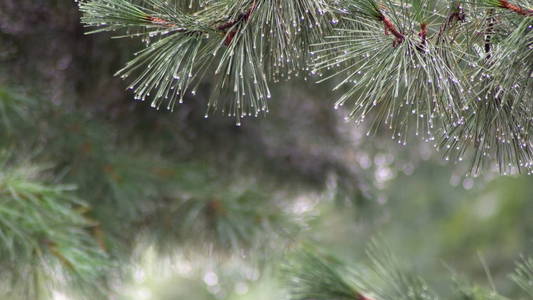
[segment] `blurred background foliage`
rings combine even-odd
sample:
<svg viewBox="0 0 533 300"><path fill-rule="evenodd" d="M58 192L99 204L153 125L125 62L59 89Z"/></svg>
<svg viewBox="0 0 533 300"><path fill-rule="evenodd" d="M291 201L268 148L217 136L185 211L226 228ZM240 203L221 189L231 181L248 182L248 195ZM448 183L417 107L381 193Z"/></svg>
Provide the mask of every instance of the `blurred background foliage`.
<svg viewBox="0 0 533 300"><path fill-rule="evenodd" d="M135 41L115 41L104 35L84 37L76 5L69 0L1 0L0 5L0 286L1 299L191 299L282 299L289 296L279 275L289 253L295 253L306 244L340 259L342 267L353 266L356 270L368 260L364 252L373 237L379 236L397 256L446 299L493 299L481 294L492 287L510 299L528 299L509 277L521 255L533 255L533 178L525 176L499 177L495 170L477 178L464 177L469 164L447 164L428 144L412 143L402 147L390 139L390 133L367 138L365 129L344 122L343 112L333 110L329 86L296 81L277 85L270 105L271 113L265 118L248 120L238 128L233 119L215 115L204 120L205 105L213 82L204 82L196 96L189 98L172 113L150 109L148 104L135 102L122 81L111 76L139 46ZM454 276L477 283L480 289L468 287L470 296L450 293Z"/></svg>

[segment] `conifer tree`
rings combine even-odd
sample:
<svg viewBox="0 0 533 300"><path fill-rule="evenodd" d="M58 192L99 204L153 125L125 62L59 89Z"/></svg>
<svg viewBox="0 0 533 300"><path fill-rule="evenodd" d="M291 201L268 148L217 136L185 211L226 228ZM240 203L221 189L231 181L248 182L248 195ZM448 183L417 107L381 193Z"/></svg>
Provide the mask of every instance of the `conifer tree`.
<svg viewBox="0 0 533 300"><path fill-rule="evenodd" d="M0 3L0 299L28 300L97 299L279 299L284 300L491 299L528 299L533 296L532 225L531 180L525 177L492 181L489 187L459 196L470 201L449 201L459 192L443 183L437 166L415 176L421 185L405 184L387 190L383 187L392 174L412 174L425 148L411 145L412 154L405 161L386 141L406 144L409 136L419 137L442 151L446 159L468 161L475 173L491 162L498 162L500 172L529 172L533 166L531 154L532 34L532 2L528 0L430 0L79 0L72 9L57 0L6 0ZM480 259L486 273L468 280L443 266L438 275L416 271L428 256L437 261L434 248L481 247L502 235L501 244L488 246L499 253L489 253L499 277L493 280L490 268ZM416 227L434 227L422 236L391 221L402 214ZM122 92L109 70L124 60L129 61L115 74L127 81L129 92ZM444 240L428 249L417 248L411 241L431 240L436 234ZM396 246L369 238L386 229ZM161 111L148 111L123 99L130 96ZM252 121L238 128L244 118L264 116L271 106L276 108L265 119ZM464 262L463 252L450 253L442 260ZM432 181L431 199L424 199L424 181ZM406 201L387 202L386 193L402 195ZM78 11L87 33L105 34L82 38ZM339 100L330 106L330 88ZM471 188L471 178L465 178L462 186ZM345 113L347 124L336 119ZM516 260L516 267L503 265ZM110 35L122 41L107 41ZM366 132L376 137L362 139ZM375 140L373 147L363 141Z"/></svg>

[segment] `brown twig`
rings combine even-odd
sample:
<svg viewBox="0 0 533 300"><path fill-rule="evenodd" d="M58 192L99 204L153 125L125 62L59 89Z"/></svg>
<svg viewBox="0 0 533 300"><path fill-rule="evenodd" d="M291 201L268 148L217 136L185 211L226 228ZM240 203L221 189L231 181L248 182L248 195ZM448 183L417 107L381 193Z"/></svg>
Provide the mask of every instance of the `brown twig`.
<svg viewBox="0 0 533 300"><path fill-rule="evenodd" d="M224 32L228 29L232 28L233 27L237 24L243 22L247 22L252 15L256 8L257 4L256 5L256 0L254 0L250 8L244 13L239 14L236 19L227 22L223 24L218 26L217 29ZM230 45L233 39L240 29L236 29L226 34L226 37L224 43L227 47L228 46Z"/></svg>
<svg viewBox="0 0 533 300"><path fill-rule="evenodd" d="M418 34L419 38L420 36L421 41L420 45L417 46L417 50L422 51L424 51L426 48L427 41L428 27L427 23L421 23L420 26L420 30Z"/></svg>
<svg viewBox="0 0 533 300"><path fill-rule="evenodd" d="M447 20L440 27L437 40L440 41L442 36L447 29L451 26L457 22L463 22L466 20L466 16L464 12L464 9L459 5L461 4L456 3L452 13L448 16Z"/></svg>
<svg viewBox="0 0 533 300"><path fill-rule="evenodd" d="M41 241L47 247L51 254L55 256L60 262L69 268L73 270L75 270L75 268L73 264L68 258L64 256L58 248L57 244L53 241L46 239Z"/></svg>
<svg viewBox="0 0 533 300"><path fill-rule="evenodd" d="M213 200L208 202L207 207L207 211L208 215L212 215L211 216L223 214L225 213L225 209L223 203L219 199L215 199Z"/></svg>
<svg viewBox="0 0 533 300"><path fill-rule="evenodd" d="M512 11L521 15L528 16L533 16L533 10L520 7L520 6L512 4L509 1L505 0L499 0L500 6L502 8L504 8Z"/></svg>
<svg viewBox="0 0 533 300"><path fill-rule="evenodd" d="M151 16L149 16L145 18L147 19L147 20L155 25L159 25L167 27L173 27L177 25L175 24L162 18Z"/></svg>
<svg viewBox="0 0 533 300"><path fill-rule="evenodd" d="M390 19L388 19L385 15L381 13L378 18L380 21L384 23L385 29L385 35L392 34L395 38L394 42L393 43L393 47L397 46L403 42L405 38L405 35L398 30L395 26Z"/></svg>
<svg viewBox="0 0 533 300"><path fill-rule="evenodd" d="M189 31L185 28L178 28L177 29L178 25L172 22L158 17L152 16L146 16L145 19L155 25L163 26L168 28L172 28L176 27L175 30L179 32L186 32Z"/></svg>
<svg viewBox="0 0 533 300"><path fill-rule="evenodd" d="M420 26L420 31L418 35L422 40L425 43L427 37L428 29L427 23L421 23Z"/></svg>

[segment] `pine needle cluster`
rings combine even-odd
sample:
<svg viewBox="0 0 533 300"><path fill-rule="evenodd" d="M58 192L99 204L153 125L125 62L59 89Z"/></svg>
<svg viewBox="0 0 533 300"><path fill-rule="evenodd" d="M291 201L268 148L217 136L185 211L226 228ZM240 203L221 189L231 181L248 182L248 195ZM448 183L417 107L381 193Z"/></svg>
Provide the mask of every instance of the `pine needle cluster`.
<svg viewBox="0 0 533 300"><path fill-rule="evenodd" d="M177 102L181 103L186 93L195 94L203 78L213 79L214 85L206 114L218 110L237 119L238 126L243 118L268 112L268 100L271 96L270 86L273 82L312 75L319 76L319 82L335 78L334 87L341 95L334 107L347 106L348 118L358 123L369 120L369 133L385 128L392 130L392 138L405 145L408 135L413 133L441 150L446 160L470 161L474 175L492 162L497 162L501 173L530 172L533 167L533 147L531 138L532 106L532 2L525 0L422 1L418 0L302 0L297 1L245 0L178 1L88 0L80 2L83 23L95 29L89 33L112 31L119 37L139 38L147 44L117 75L135 78L130 86L138 100L151 99L151 105L158 109L163 105L172 110Z"/></svg>

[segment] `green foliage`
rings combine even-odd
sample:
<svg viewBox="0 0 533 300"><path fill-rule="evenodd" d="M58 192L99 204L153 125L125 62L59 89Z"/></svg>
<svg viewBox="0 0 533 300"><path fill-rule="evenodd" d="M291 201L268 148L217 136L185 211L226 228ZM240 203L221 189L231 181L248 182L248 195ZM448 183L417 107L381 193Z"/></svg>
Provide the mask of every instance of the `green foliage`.
<svg viewBox="0 0 533 300"><path fill-rule="evenodd" d="M369 276L364 273L359 273L360 277L367 289L373 288L379 299L400 299L411 300L434 299L439 299L428 287L425 281L420 277L416 275L411 271L407 270L405 265L402 265L386 244L375 241L372 241L366 252L372 263L372 269L374 273L374 277L378 279L381 284L368 280Z"/></svg>
<svg viewBox="0 0 533 300"><path fill-rule="evenodd" d="M468 285L464 283L458 283L456 297L461 300L502 300L509 299L499 295L492 290L488 289L478 286L474 286Z"/></svg>
<svg viewBox="0 0 533 300"><path fill-rule="evenodd" d="M35 176L39 170L21 167L14 169L8 166L6 161L1 162L0 181L0 252L2 272L2 285L0 285L0 295L8 296L17 297L17 289L29 299L44 298L50 290L54 279L57 286L65 285L59 281L60 276L76 282L84 289L95 289L108 266L107 257L90 234L90 229L97 225L84 215L91 208L73 195L71 186L49 185L37 182ZM47 278L46 274L57 273L55 279Z"/></svg>
<svg viewBox="0 0 533 300"><path fill-rule="evenodd" d="M181 103L188 89L194 95L199 82L214 69L215 85L207 111L221 107L224 114L236 117L238 126L242 117L255 116L267 110L267 99L271 96L269 80L290 79L306 73L325 75L319 82L332 78L342 78L333 89L343 91L335 107L348 105L348 118L358 123L371 119L370 133L386 126L392 130L392 138L405 145L408 134L413 132L442 151L447 160L470 160L473 173L477 174L487 162L498 162L500 173L528 171L532 168L531 115L532 82L530 76L533 59L528 47L531 42L531 1L491 1L347 0L343 1L307 0L303 1L227 0L195 2L185 9L179 2L90 0L81 2L82 22L91 27L99 27L95 31L126 31L125 37L142 37L147 46L117 74L126 77L136 73L137 78L130 87L134 90L136 99L144 100L152 94L152 107L159 107L164 101L171 110L177 100ZM306 58L314 56L312 63Z"/></svg>
<svg viewBox="0 0 533 300"><path fill-rule="evenodd" d="M401 265L395 255L382 242L374 242L368 247L367 254L371 263L369 268L360 262L356 265L340 261L332 257L319 254L316 250L312 251L306 250L298 252L285 267L289 275L286 283L291 293L291 299L298 300L314 299L319 300L331 300L354 299L362 300L377 299L439 299L436 293L432 291L426 282L421 278ZM466 281L455 278L455 284L453 288L455 292L453 299L472 300L501 300L508 299L498 294L495 290L489 290L482 287L469 285ZM513 279L527 291L530 287L530 261L519 264Z"/></svg>
<svg viewBox="0 0 533 300"><path fill-rule="evenodd" d="M370 117L373 131L385 126L393 130L392 138L405 145L408 134L413 131L442 150L445 158L462 161L466 157L471 163L473 172L478 173L486 161L498 161L500 172L505 173L531 169L531 100L533 87L530 79L532 56L525 45L530 43L532 31L524 29L531 25L531 18L505 10L498 11L498 17L491 9L485 10L486 5L502 8L498 2L453 1L451 6L447 1L370 1L346 1L345 27L335 29L337 34L326 37L326 41L317 45L314 69L327 74L322 81L333 77L344 77L334 88L346 87L336 106L350 104L350 118L359 123Z"/></svg>
<svg viewBox="0 0 533 300"><path fill-rule="evenodd" d="M23 97L12 92L4 89L0 88L0 114L2 122L0 125L0 129L9 134L9 133L13 131L14 122L12 119L16 118L20 120L23 116L27 114L25 109L31 101L31 99Z"/></svg>
<svg viewBox="0 0 533 300"><path fill-rule="evenodd" d="M530 76L533 57L527 46L533 39L530 28L532 18L510 13L504 10L475 10L471 7L472 23L487 28L485 38L466 36L472 43L469 47L473 60L469 62L470 69L465 72L469 79L468 91L475 92L466 103L467 110L461 122L448 132L441 147L453 155L460 156L469 149L473 150L470 158L474 170L479 171L486 157L494 157L498 162L500 172L509 173L514 168L529 170L531 162L531 103L533 84Z"/></svg>
<svg viewBox="0 0 533 300"><path fill-rule="evenodd" d="M329 299L334 300L342 300L361 299L362 295L354 286L343 277L342 271L342 265L338 261L331 257L326 257L318 255L310 251L303 251L295 256L285 267L284 271L288 274L286 282L290 291L291 299L298 300L314 299L321 300Z"/></svg>
<svg viewBox="0 0 533 300"><path fill-rule="evenodd" d="M350 266L331 258L327 258L312 252L303 252L288 269L292 271L292 279L287 283L292 292L292 299L299 300L307 299L328 300L357 299L361 300L376 299L436 299L429 290L423 280L400 268L395 258L383 248L385 246L374 243L369 247L368 255L372 264L370 268L359 266Z"/></svg>
<svg viewBox="0 0 533 300"><path fill-rule="evenodd" d="M264 187L252 182L228 182L217 180L204 171L196 174L183 174L176 172L175 177L179 184L180 196L176 198L168 198L146 215L145 224L159 233L155 236L159 239L156 244L171 249L175 248L176 242L194 245L196 250L205 247L213 247L222 252L248 251L252 250L256 254L262 252L267 252L279 246L296 233L298 227L289 214L283 211L277 195L267 192ZM202 165L183 165L183 170L202 170ZM197 182L214 182L208 186ZM191 238L192 232L197 233Z"/></svg>
<svg viewBox="0 0 533 300"><path fill-rule="evenodd" d="M322 0L288 1L277 3L262 0L208 1L183 9L175 1L165 4L158 1L98 0L80 2L80 9L84 14L82 22L91 27L103 27L91 32L118 31L127 32L119 37L141 37L146 44L146 48L136 53L136 57L117 73L125 78L136 72L137 79L129 87L134 90L136 99L143 101L152 94L153 98L151 106L157 108L166 102L168 110L172 110L176 102L181 103L185 94L189 91L194 95L202 78L216 76L215 87L209 103L207 117L210 110L220 110L225 114L236 117L238 125L241 118L258 115L268 110L267 101L271 96L267 78L273 78L297 76L306 57L301 50L307 48L319 36L312 27L319 31L326 5ZM220 105L219 101L226 98L232 99Z"/></svg>
<svg viewBox="0 0 533 300"><path fill-rule="evenodd" d="M223 256L230 256L236 252L252 256L254 260L261 261L296 234L300 228L296 218L285 205L286 198L294 198L294 191L285 188L274 194L271 182L277 182L273 174L259 175L248 171L236 161L228 162L235 171L230 171L208 162L211 158L200 153L194 161L185 161L178 157L159 154L161 142L156 140L151 151L138 147L142 141L134 138L124 129L122 138L111 133L112 122L95 119L80 112L72 112L48 102L29 101L17 102L13 99L26 99L16 93L6 92L2 99L9 114L11 130L0 132L3 147L8 150L19 149L15 159L30 152L33 162L55 163L42 172L30 172L26 177L23 166L20 173L2 166L0 189L7 197L0 205L0 209L13 214L13 218L3 217L0 221L10 229L0 245L6 247L0 263L6 263L4 275L18 285L2 287L13 297L24 297L24 291L31 291L33 298L44 299L43 291L55 287L59 290L67 290L84 280L89 281L77 294L91 295L95 290L107 291L107 269L112 264L117 275L129 268L115 265L119 262L127 265L133 241L143 240L163 254L175 253L178 248L195 253L215 250ZM55 181L74 182L78 185L76 191L86 202L79 200L67 186L47 187L38 181L46 175ZM25 272L32 272L40 285L24 280ZM34 127L31 119L46 120L44 126ZM65 285L53 283L63 277L68 280ZM24 202L27 197L43 207ZM31 263L46 261L46 268ZM173 125L169 124L168 130L173 130ZM279 189L283 184L274 184ZM20 111L17 116L12 111ZM20 165L16 159L13 164ZM14 218L23 216L24 220Z"/></svg>
<svg viewBox="0 0 533 300"><path fill-rule="evenodd" d="M523 258L517 265L515 273L511 275L512 280L516 282L528 295L533 297L533 259L530 257L526 258Z"/></svg>

